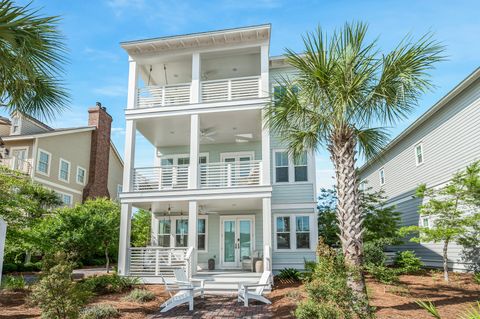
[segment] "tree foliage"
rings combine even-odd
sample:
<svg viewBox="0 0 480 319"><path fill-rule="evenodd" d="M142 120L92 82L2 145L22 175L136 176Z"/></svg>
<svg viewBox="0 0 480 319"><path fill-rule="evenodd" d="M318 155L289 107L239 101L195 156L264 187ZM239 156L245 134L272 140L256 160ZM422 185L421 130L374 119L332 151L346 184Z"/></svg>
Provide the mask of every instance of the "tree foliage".
<svg viewBox="0 0 480 319"><path fill-rule="evenodd" d="M480 208L478 199L480 198L480 161L471 164L464 170L455 174L446 186L439 188L428 188L424 183L417 188L416 196L423 198L423 205L420 206L419 211L420 216L429 218L429 226L408 226L401 229L402 234L408 234L413 233L414 235L410 240L416 242L443 242L443 252L444 278L448 283L448 247L450 243L464 239L471 231L479 228L480 218Z"/></svg>
<svg viewBox="0 0 480 319"><path fill-rule="evenodd" d="M132 246L137 247L144 247L150 245L151 219L151 213L148 211L140 209L140 210L136 212L133 216L131 228L131 242Z"/></svg>

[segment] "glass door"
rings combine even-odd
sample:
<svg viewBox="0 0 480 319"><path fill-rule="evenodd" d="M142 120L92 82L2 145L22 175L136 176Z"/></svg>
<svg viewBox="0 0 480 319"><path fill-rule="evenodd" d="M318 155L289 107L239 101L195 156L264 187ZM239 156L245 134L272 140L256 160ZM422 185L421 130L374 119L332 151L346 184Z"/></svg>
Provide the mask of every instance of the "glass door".
<svg viewBox="0 0 480 319"><path fill-rule="evenodd" d="M26 171L27 167L26 166L27 153L27 149L15 149L13 150L12 151L13 163L13 167L11 167L15 170Z"/></svg>
<svg viewBox="0 0 480 319"><path fill-rule="evenodd" d="M253 161L253 153L247 152L241 152L237 153L225 153L221 155L222 161L227 164L225 167L225 174L224 178L225 182L225 186L234 186L241 185L243 180L249 176L250 172L250 168L248 162Z"/></svg>
<svg viewBox="0 0 480 319"><path fill-rule="evenodd" d="M240 268L243 259L251 256L253 248L253 217L226 217L222 219L222 266L228 268Z"/></svg>

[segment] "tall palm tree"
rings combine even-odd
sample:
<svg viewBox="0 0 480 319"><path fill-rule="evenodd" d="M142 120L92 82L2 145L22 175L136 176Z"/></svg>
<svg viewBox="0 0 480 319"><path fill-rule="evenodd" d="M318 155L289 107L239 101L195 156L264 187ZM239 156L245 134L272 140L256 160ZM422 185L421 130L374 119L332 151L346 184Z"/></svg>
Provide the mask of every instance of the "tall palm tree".
<svg viewBox="0 0 480 319"><path fill-rule="evenodd" d="M36 117L50 118L65 107L68 100L68 95L60 80L64 73L62 66L65 62L66 49L61 35L58 28L58 17L46 17L38 15L37 11L32 10L29 6L15 6L11 0L0 0L0 106L11 112L18 111Z"/></svg>
<svg viewBox="0 0 480 319"><path fill-rule="evenodd" d="M404 118L416 105L421 94L432 87L428 72L438 60L442 60L443 47L427 34L414 43L411 37L406 37L397 47L387 54L380 54L375 40L370 42L366 41L367 27L364 23L347 24L329 37L319 27L315 33L307 33L303 38L305 51L302 55L286 49L286 61L297 70L294 78L282 78L278 80L282 88L281 93L274 97L275 102L266 108L267 125L278 134L293 155L297 156L307 150L317 150L322 146L326 148L330 154L335 170L338 195L337 210L337 217L340 229L340 236L345 262L350 271L348 283L359 303L367 300L365 282L361 269L362 265L362 224L356 168L357 151L368 158L378 153L388 140L388 134L383 127L394 124L398 120ZM362 311L368 312L368 307L365 302Z"/></svg>

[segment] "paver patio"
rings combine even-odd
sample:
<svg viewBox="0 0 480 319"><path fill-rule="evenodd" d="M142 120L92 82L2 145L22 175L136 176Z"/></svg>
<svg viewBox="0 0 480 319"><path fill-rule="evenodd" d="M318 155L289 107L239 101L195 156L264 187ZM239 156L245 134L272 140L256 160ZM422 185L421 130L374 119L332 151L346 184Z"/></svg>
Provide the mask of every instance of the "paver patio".
<svg viewBox="0 0 480 319"><path fill-rule="evenodd" d="M243 303L238 303L236 295L206 295L205 299L195 298L194 311L189 311L187 303L165 313L160 313L160 311L150 317L151 319L164 318L176 318L180 319L193 318L200 318L204 319L217 318L251 318L253 319L274 318L269 310L269 305L258 303L254 301L250 303L250 307L244 307Z"/></svg>

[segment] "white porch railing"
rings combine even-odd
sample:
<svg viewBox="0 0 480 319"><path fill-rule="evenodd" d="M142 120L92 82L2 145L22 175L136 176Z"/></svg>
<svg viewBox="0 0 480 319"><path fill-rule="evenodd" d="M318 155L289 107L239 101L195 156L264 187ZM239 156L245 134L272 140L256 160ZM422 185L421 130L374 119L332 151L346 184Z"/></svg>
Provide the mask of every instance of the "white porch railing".
<svg viewBox="0 0 480 319"><path fill-rule="evenodd" d="M163 86L149 86L142 88L138 89L137 102L137 108L145 108L176 105L186 104L190 104L190 91L191 83L185 84L179 84Z"/></svg>
<svg viewBox="0 0 480 319"><path fill-rule="evenodd" d="M150 247L131 247L129 251L129 276L136 276L141 277L154 276L173 277L173 269L185 268L190 277L191 265L191 256L194 248L169 248L152 246Z"/></svg>
<svg viewBox="0 0 480 319"><path fill-rule="evenodd" d="M237 186L260 185L262 176L261 167L262 169L261 161L246 161L244 162L231 162L209 163L200 165L200 187L205 188L233 187Z"/></svg>
<svg viewBox="0 0 480 319"><path fill-rule="evenodd" d="M32 169L32 165L30 161L28 160L23 159L15 157L11 157L7 158L0 158L0 165L6 167L10 169L16 170L26 174L30 174Z"/></svg>
<svg viewBox="0 0 480 319"><path fill-rule="evenodd" d="M204 81L201 82L201 96L202 102L227 101L254 98L258 98L260 95L260 76L253 76L247 77Z"/></svg>
<svg viewBox="0 0 480 319"><path fill-rule="evenodd" d="M170 166L153 167L141 168L135 168L133 174L133 190L136 191L169 190L176 189L184 189L188 188L189 165L174 165Z"/></svg>

